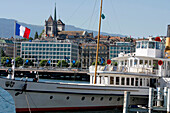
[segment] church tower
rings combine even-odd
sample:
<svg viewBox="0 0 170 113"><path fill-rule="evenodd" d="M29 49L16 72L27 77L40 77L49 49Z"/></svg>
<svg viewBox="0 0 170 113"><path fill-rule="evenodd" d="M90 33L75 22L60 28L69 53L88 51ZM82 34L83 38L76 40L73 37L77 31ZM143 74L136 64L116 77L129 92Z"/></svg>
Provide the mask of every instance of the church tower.
<svg viewBox="0 0 170 113"><path fill-rule="evenodd" d="M57 24L56 17L56 5L55 3L54 16L54 21L51 15L50 16L47 21L45 19L45 30L44 28L45 32L45 36L48 37L56 37L58 34Z"/></svg>

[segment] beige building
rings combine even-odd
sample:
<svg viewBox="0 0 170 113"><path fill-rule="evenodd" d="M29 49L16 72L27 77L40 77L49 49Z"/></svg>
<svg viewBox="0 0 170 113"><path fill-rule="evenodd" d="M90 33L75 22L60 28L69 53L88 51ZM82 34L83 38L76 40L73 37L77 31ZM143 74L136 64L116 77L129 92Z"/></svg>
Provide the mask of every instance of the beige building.
<svg viewBox="0 0 170 113"><path fill-rule="evenodd" d="M80 58L81 60L79 61L82 61L82 68L88 68L91 64L92 66L92 63L96 61L96 54L97 44L95 43L83 43L80 45L82 49L81 57ZM109 57L107 46L103 44L100 44L99 47L98 61L101 62L101 58L103 58L105 61L106 62Z"/></svg>

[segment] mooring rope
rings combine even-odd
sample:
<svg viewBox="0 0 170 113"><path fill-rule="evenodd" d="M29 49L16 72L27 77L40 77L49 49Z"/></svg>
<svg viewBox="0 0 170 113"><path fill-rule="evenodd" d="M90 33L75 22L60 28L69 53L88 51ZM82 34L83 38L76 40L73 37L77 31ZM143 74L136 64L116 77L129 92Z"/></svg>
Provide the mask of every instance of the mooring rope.
<svg viewBox="0 0 170 113"><path fill-rule="evenodd" d="M25 96L27 103L29 111L29 113L31 113L31 111L29 103L27 97L26 93L25 91Z"/></svg>

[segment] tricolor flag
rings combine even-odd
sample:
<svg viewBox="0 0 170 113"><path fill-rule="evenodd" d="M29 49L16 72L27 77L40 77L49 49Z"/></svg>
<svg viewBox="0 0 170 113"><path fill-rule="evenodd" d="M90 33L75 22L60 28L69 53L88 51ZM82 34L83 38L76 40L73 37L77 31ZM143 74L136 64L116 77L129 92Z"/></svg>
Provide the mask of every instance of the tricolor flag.
<svg viewBox="0 0 170 113"><path fill-rule="evenodd" d="M16 31L15 35L21 36L25 38L29 39L30 29L28 29L28 28L23 26L16 23Z"/></svg>

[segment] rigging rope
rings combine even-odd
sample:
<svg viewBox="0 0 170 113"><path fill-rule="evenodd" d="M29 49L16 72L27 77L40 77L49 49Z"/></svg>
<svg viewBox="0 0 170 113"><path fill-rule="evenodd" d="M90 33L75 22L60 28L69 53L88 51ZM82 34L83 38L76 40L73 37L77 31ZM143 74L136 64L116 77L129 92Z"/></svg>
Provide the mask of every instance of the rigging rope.
<svg viewBox="0 0 170 113"><path fill-rule="evenodd" d="M113 5L111 7L113 11L113 13L116 15L114 16L117 22L116 23L118 24L118 28L120 32L121 35L122 33L122 31L117 17L116 11L114 7L113 0L109 0L111 1L111 4L109 5Z"/></svg>
<svg viewBox="0 0 170 113"><path fill-rule="evenodd" d="M95 2L92 14L90 20L88 28L89 29L91 24L92 18L94 15L95 10L97 2L97 0L95 0ZM94 23L95 23L95 22L94 21ZM94 24L93 25L94 27Z"/></svg>
<svg viewBox="0 0 170 113"><path fill-rule="evenodd" d="M92 18L93 17L96 5L97 1L96 3L97 0L95 0L94 6L93 9L91 16L90 16L83 22L84 23L79 26L82 26L87 23L88 20L89 22L89 24L87 28L88 30L91 24Z"/></svg>
<svg viewBox="0 0 170 113"><path fill-rule="evenodd" d="M82 3L83 5L86 0L83 0L80 4L79 6L78 4L78 6L71 15L68 19L67 21L66 19L67 23L68 23L70 19L74 16L77 11L80 11L78 10L82 5Z"/></svg>
<svg viewBox="0 0 170 113"><path fill-rule="evenodd" d="M29 111L29 113L31 113L31 111L29 103L27 97L26 93L25 91L25 96L27 103Z"/></svg>

